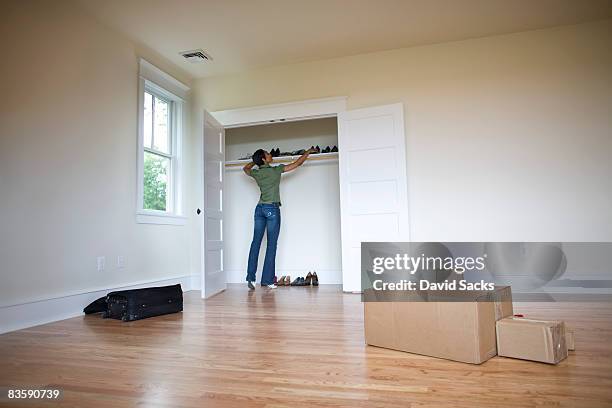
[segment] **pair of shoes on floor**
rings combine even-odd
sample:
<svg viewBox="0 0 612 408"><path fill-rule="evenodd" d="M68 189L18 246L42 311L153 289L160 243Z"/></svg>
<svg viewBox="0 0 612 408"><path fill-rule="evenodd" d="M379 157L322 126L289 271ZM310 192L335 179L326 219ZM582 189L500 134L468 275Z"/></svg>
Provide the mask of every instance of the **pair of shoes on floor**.
<svg viewBox="0 0 612 408"><path fill-rule="evenodd" d="M311 272L313 273L309 272L307 275L305 279L306 286L307 285L318 286L319 284L318 277L316 271Z"/></svg>
<svg viewBox="0 0 612 408"><path fill-rule="evenodd" d="M288 276L281 276L279 280L276 282L277 286L290 286L291 284L290 276L286 275Z"/></svg>
<svg viewBox="0 0 612 408"><path fill-rule="evenodd" d="M279 148L274 148L269 151L271 152L269 152L272 157L279 157L281 155L280 150Z"/></svg>
<svg viewBox="0 0 612 408"><path fill-rule="evenodd" d="M317 272L309 272L306 277L307 278L301 277L299 277L294 280L291 284L291 286L319 286L318 277L316 273Z"/></svg>

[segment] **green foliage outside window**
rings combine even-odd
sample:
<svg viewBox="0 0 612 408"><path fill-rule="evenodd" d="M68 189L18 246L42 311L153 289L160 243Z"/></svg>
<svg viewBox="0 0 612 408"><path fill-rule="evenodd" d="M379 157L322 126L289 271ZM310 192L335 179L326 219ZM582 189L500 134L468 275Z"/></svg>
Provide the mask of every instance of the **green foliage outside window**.
<svg viewBox="0 0 612 408"><path fill-rule="evenodd" d="M144 190L144 197L143 205L145 209L166 211L167 207L168 175L168 168L169 160L165 158L145 151L144 158L144 178L143 182Z"/></svg>

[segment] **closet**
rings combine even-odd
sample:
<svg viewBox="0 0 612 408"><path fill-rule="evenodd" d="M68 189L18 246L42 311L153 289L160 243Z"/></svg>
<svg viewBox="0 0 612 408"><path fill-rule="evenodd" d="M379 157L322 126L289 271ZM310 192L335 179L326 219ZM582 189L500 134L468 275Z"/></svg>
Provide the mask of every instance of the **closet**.
<svg viewBox="0 0 612 408"><path fill-rule="evenodd" d="M281 209L281 229L276 260L277 276L288 275L292 277L305 276L310 271L317 271L321 283L342 284L339 181L338 170L338 153L310 154L308 160L297 170L283 174L280 187L282 204ZM247 259L253 231L253 212L259 198L259 190L254 180L243 173L242 168L251 159L237 160L251 155L256 150L261 148L269 152L277 148L282 153L289 153L315 146L322 148L337 146L337 118L327 118L287 122L279 122L226 129L225 139L224 231L225 235L224 265L228 283L241 283L245 281ZM291 163L299 155L275 157L272 166ZM257 280L259 283L265 252L266 238L261 247Z"/></svg>
<svg viewBox="0 0 612 408"><path fill-rule="evenodd" d="M331 283L342 284L343 291L358 292L361 287L361 241L409 241L409 235L405 139L402 103L346 110L346 97L318 99L213 112L204 112L202 156L203 208L200 214L202 222L201 280L202 297L209 297L224 289L227 283L244 282L248 252L253 232L253 210L260 196L256 183L242 172L242 166L251 161L246 158L259 148L269 151L292 152L318 145L322 149L337 146L338 152L314 154L297 170L284 174L281 184L282 218L276 263L277 275L305 276L311 270L317 271L321 284ZM297 156L275 157L272 165L292 162ZM265 239L261 248L258 275L259 280L265 249Z"/></svg>

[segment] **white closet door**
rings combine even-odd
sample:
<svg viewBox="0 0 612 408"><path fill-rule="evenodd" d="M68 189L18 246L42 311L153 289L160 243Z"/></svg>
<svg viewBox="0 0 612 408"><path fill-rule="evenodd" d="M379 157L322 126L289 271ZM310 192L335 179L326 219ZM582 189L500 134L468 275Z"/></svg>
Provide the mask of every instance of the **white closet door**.
<svg viewBox="0 0 612 408"><path fill-rule="evenodd" d="M361 241L405 241L409 240L405 141L402 103L341 112L338 116L338 133L341 216L343 290L353 292L361 291L360 252Z"/></svg>
<svg viewBox="0 0 612 408"><path fill-rule="evenodd" d="M204 194L203 201L204 205L203 218L203 246L201 263L202 267L202 298L209 297L225 289L227 280L223 265L224 242L223 237L223 201L225 141L225 129L205 110L204 115L203 138L203 190Z"/></svg>

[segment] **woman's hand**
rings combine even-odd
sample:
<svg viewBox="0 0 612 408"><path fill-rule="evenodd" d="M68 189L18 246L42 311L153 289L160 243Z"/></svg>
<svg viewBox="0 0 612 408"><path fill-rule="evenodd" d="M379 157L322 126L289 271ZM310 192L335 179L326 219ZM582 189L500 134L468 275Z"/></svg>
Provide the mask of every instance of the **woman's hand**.
<svg viewBox="0 0 612 408"><path fill-rule="evenodd" d="M316 152L316 150L312 149L308 149L298 159L291 163L285 166L283 172L288 172L294 170L303 164L311 153Z"/></svg>
<svg viewBox="0 0 612 408"><path fill-rule="evenodd" d="M251 176L251 171L255 164L254 162L251 162L247 164L243 167L243 170L247 175Z"/></svg>

